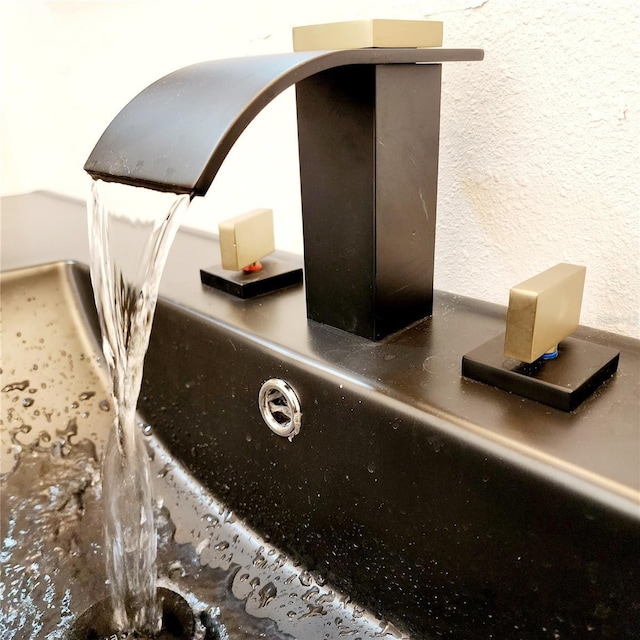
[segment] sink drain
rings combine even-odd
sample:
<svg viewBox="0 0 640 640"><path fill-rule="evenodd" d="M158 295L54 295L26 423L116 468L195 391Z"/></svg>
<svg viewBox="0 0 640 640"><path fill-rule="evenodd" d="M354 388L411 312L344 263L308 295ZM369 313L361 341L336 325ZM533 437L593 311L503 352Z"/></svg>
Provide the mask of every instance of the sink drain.
<svg viewBox="0 0 640 640"><path fill-rule="evenodd" d="M129 634L113 630L113 612L110 598L105 598L90 607L77 619L67 640L119 640L141 638L145 637L135 633ZM154 640L192 640L195 630L195 620L190 607L184 598L169 589L157 588L158 599L162 602L162 629L154 636Z"/></svg>
<svg viewBox="0 0 640 640"><path fill-rule="evenodd" d="M261 414L265 422L273 432L280 436L286 437L290 440L300 432L302 413L299 399L294 389L286 382L281 379L274 378L266 381L260 388L258 402Z"/></svg>

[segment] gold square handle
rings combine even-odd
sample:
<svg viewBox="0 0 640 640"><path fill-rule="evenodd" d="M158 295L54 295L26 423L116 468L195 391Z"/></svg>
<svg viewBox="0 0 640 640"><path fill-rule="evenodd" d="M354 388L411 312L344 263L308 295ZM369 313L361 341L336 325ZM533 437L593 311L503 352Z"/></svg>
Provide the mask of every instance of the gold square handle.
<svg viewBox="0 0 640 640"><path fill-rule="evenodd" d="M262 208L254 210L224 221L219 224L219 236L222 266L224 270L238 271L262 259L275 251L273 213L272 209Z"/></svg>
<svg viewBox="0 0 640 640"><path fill-rule="evenodd" d="M506 357L529 363L556 349L558 344L575 331L579 323L586 269L582 266L561 263L521 283L510 289L509 304L507 317L504 352Z"/></svg>

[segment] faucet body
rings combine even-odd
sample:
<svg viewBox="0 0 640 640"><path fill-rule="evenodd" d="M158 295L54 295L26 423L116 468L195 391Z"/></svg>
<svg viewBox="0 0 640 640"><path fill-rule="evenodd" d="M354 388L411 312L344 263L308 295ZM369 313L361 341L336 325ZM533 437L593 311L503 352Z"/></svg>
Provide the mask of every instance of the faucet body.
<svg viewBox="0 0 640 640"><path fill-rule="evenodd" d="M440 104L441 62L483 59L482 50L416 49L363 49L359 50L302 52L214 61L186 67L155 82L133 99L108 126L84 166L93 178L197 196L206 193L226 155L244 129L264 106L287 87L296 84L307 306L308 318L376 341L430 314L432 309Z"/></svg>
<svg viewBox="0 0 640 640"><path fill-rule="evenodd" d="M312 76L296 85L308 317L376 341L432 313L432 304L439 132L441 65L400 64L338 67Z"/></svg>

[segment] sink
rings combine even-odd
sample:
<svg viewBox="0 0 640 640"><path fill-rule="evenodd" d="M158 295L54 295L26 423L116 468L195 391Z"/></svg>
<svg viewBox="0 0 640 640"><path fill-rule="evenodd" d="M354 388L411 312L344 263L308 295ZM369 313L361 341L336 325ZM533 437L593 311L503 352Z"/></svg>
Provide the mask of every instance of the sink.
<svg viewBox="0 0 640 640"><path fill-rule="evenodd" d="M640 457L639 399L640 345L637 341L581 326L578 337L621 350L619 372L574 412L565 413L460 377L461 356L503 330L505 308L436 291L433 316L376 343L306 319L303 287L243 301L200 284L199 270L216 262L216 239L181 229L168 259L147 357L139 408L157 482L162 546L160 568L163 579L227 631L230 637L359 638L633 638L639 629ZM2 387L29 380L27 387L3 392L3 552L13 550L17 534L5 506L16 507L5 487L24 486L57 441L69 465L77 451L85 456L80 506L73 513L78 522L99 516L97 458L110 422L98 344L98 333L87 267L86 226L84 204L44 192L3 199L2 269L3 341ZM84 535L62 535L54 560L61 573L42 632L51 634L105 593L100 541ZM258 401L260 389L266 380L282 380L300 401L300 433L280 438L263 420ZM94 585L74 572L89 554L95 555ZM35 553L47 554L45 542L30 528ZM17 444L11 438L23 444L20 462L12 472ZM34 593L47 598L43 574ZM23 423L33 426L29 434L14 430ZM32 388L33 405L22 406ZM4 592L13 593L6 572ZM36 605L23 600L22 612Z"/></svg>
<svg viewBox="0 0 640 640"><path fill-rule="evenodd" d="M112 410L106 374L99 348L99 328L87 266L71 261L59 261L42 265L6 270L1 273L3 344L0 389L3 410L0 417L2 566L3 615L0 619L1 638L67 638L77 618L108 596L103 554L100 455L112 425ZM139 426L146 436L157 502L159 586L185 598L197 615L201 633L196 637L211 640L261 638L321 638L342 633L363 638L406 636L391 623L375 616L297 559L286 555L247 521L237 516L232 504L197 482L142 414L138 414Z"/></svg>

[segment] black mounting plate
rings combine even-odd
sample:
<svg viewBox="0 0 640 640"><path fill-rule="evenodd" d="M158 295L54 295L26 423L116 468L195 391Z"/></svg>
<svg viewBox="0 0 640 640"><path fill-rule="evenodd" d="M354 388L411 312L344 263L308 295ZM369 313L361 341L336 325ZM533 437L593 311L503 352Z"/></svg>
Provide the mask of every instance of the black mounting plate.
<svg viewBox="0 0 640 640"><path fill-rule="evenodd" d="M504 357L504 334L500 334L464 356L462 360L462 375L467 377L519 395L567 412L573 411L601 385L617 371L619 357L619 352L613 349L574 338L567 338L558 345L559 356L553 360L546 360L539 359L530 364Z"/></svg>
<svg viewBox="0 0 640 640"><path fill-rule="evenodd" d="M248 273L223 269L220 264L200 270L201 282L206 285L219 289L240 298L247 299L266 294L303 283L303 268L288 262L274 258L266 258L261 261L263 266L260 271Z"/></svg>

